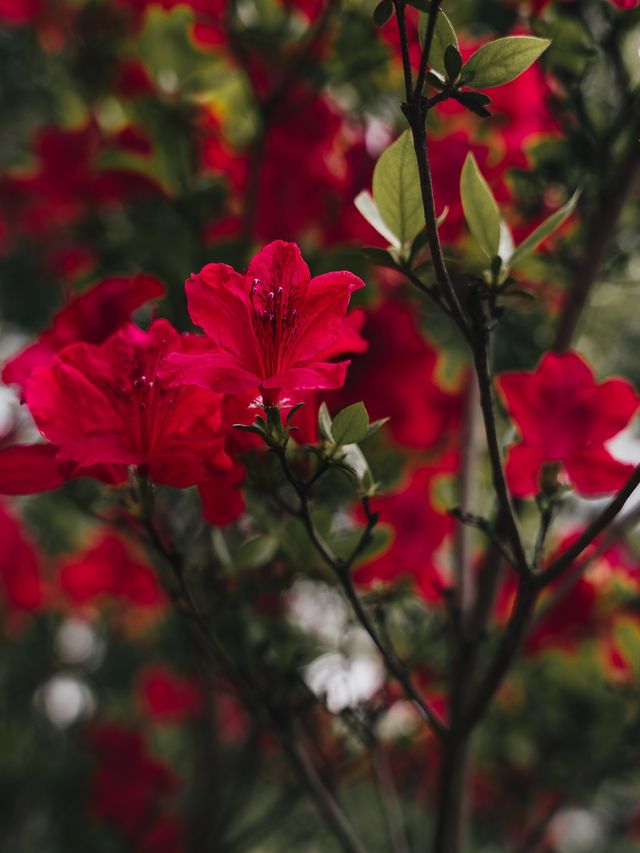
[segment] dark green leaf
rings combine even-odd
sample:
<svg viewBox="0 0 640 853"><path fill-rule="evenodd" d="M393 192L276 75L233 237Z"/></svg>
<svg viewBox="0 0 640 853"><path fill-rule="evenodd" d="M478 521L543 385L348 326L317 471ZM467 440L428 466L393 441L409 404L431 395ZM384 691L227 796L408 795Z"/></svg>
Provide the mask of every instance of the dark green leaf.
<svg viewBox="0 0 640 853"><path fill-rule="evenodd" d="M551 234L569 217L574 210L579 197L579 192L576 192L567 203L552 214L527 237L515 250L508 261L512 266L523 258L532 253L543 240Z"/></svg>
<svg viewBox="0 0 640 853"><path fill-rule="evenodd" d="M390 19L393 14L393 4L392 0L382 0L376 7L373 13L373 19L376 26L382 26Z"/></svg>
<svg viewBox="0 0 640 853"><path fill-rule="evenodd" d="M458 49L453 44L449 44L446 48L444 54L444 61L445 69L449 79L454 82L458 77L463 64L462 57Z"/></svg>
<svg viewBox="0 0 640 853"><path fill-rule="evenodd" d="M368 260L375 265L389 268L400 271L401 268L389 252L386 250L374 247L366 247L363 251L367 260Z"/></svg>

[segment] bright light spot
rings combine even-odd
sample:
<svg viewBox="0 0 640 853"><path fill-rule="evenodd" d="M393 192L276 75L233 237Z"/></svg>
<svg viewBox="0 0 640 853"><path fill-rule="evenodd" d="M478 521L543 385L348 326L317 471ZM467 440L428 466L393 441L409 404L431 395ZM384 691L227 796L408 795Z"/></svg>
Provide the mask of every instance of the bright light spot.
<svg viewBox="0 0 640 853"><path fill-rule="evenodd" d="M384 715L377 725L377 732L382 739L395 740L399 738L411 736L420 725L420 717L414 706L409 701L399 700L394 703Z"/></svg>
<svg viewBox="0 0 640 853"><path fill-rule="evenodd" d="M596 815L584 809L572 808L563 811L554 818L549 829L553 845L562 853L586 853L593 850L602 843L604 834L602 824Z"/></svg>
<svg viewBox="0 0 640 853"><path fill-rule="evenodd" d="M333 643L336 639L341 637L347 626L348 614L347 606L338 592L322 583L300 579L295 582L287 598L290 618L304 631L318 638Z"/></svg>
<svg viewBox="0 0 640 853"><path fill-rule="evenodd" d="M61 674L53 677L38 689L34 698L36 703L46 714L52 723L61 728L65 728L82 718L90 716L94 712L96 703L92 693L84 682L72 675Z"/></svg>
<svg viewBox="0 0 640 853"><path fill-rule="evenodd" d="M384 673L380 664L373 659L364 657L351 659L337 652L330 652L316 659L305 669L305 682L316 695L323 697L330 712L338 713L346 708L353 708L367 700L381 688L384 682Z"/></svg>
<svg viewBox="0 0 640 853"><path fill-rule="evenodd" d="M60 660L67 664L81 664L90 660L95 657L98 651L98 642L94 630L86 621L74 618L70 618L64 621L56 633L55 642L56 650Z"/></svg>

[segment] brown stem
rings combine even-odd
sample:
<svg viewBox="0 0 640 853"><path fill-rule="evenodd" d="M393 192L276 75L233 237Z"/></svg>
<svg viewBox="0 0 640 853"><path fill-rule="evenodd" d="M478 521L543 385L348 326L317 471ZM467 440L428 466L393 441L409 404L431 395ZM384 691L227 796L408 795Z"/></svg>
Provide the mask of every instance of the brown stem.
<svg viewBox="0 0 640 853"><path fill-rule="evenodd" d="M283 447L273 449L279 459L286 478L297 494L300 505L299 509L295 514L303 524L311 542L326 564L336 576L349 603L356 617L374 644L382 658L389 672L403 688L408 697L440 738L445 738L448 730L443 720L416 688L405 665L397 656L394 650L386 645L380 636L360 599L355 589L351 575L351 566L365 545L377 519L370 511L367 498L362 502L367 516L367 524L360 539L347 559L337 557L317 533L309 504L308 484L300 483L292 472Z"/></svg>
<svg viewBox="0 0 640 853"><path fill-rule="evenodd" d="M463 848L466 776L469 748L469 735L455 738L444 750L439 782L437 815L433 846L433 853L455 853Z"/></svg>
<svg viewBox="0 0 640 853"><path fill-rule="evenodd" d="M170 567L178 584L178 595L175 589L168 590L176 607L196 629L203 655L220 669L234 686L246 709L262 724L268 719L269 726L276 735L290 764L315 801L317 807L345 853L367 853L333 795L325 785L303 747L296 739L288 722L270 700L269 696L259 689L255 681L232 660L196 604L185 578L182 558L176 551L166 546L158 533L151 516L147 515L144 523L152 545Z"/></svg>
<svg viewBox="0 0 640 853"><path fill-rule="evenodd" d="M535 581L536 586L540 588L546 586L563 573L583 552L594 540L616 517L640 483L640 465L638 465L625 484L600 513L588 526L578 539L542 573L536 576Z"/></svg>

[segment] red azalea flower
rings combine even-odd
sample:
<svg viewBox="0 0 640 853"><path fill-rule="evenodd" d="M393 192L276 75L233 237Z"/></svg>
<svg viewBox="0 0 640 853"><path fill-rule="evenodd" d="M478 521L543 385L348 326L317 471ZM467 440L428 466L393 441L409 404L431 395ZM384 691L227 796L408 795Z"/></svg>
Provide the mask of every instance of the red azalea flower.
<svg viewBox="0 0 640 853"><path fill-rule="evenodd" d="M154 720L163 723L177 723L199 714L202 708L202 694L196 682L191 678L180 676L169 668L163 665L153 665L147 667L142 673L140 685L140 691L146 714Z"/></svg>
<svg viewBox="0 0 640 853"><path fill-rule="evenodd" d="M356 583L368 585L377 580L393 583L404 578L412 579L420 593L428 600L439 600L444 584L435 554L455 526L453 518L435 505L433 493L434 482L438 476L455 470L456 460L453 454L449 454L436 466L424 466L414 471L407 485L397 492L372 500L372 507L380 516L381 524L391 527L391 541L383 553L359 567L355 574Z"/></svg>
<svg viewBox="0 0 640 853"><path fill-rule="evenodd" d="M157 367L167 353L189 351L200 343L191 336L181 336L165 320L157 320L146 333L130 323L98 347L80 342L64 349L51 366L37 369L27 383L25 396L34 419L44 436L59 448L58 459L69 464L73 474L103 477L91 470L95 465L137 466L156 482L185 488L229 468L230 462L224 451L224 439L221 433L220 397L191 385L168 389L158 378Z"/></svg>
<svg viewBox="0 0 640 853"><path fill-rule="evenodd" d="M156 825L168 818L173 799L180 785L179 780L173 771L163 762L149 753L141 734L115 724L106 724L93 730L90 737L90 746L96 756L98 763L93 773L90 794L90 809L95 815L119 828L135 850L142 850L141 842Z"/></svg>
<svg viewBox="0 0 640 853"><path fill-rule="evenodd" d="M8 608L23 611L37 611L41 605L44 597L42 581L38 569L38 561L35 549L26 538L18 523L8 511L0 503L0 581Z"/></svg>
<svg viewBox="0 0 640 853"><path fill-rule="evenodd" d="M577 492L586 495L597 495L615 491L622 485L633 470L633 466L616 461L605 447L605 443L626 427L638 408L639 399L631 385L623 379L612 379L597 385L591 369L584 359L575 353L549 353L544 356L535 371L503 374L497 381L509 413L520 431L521 441L509 450L506 467L507 479L513 494L519 497L531 497L540 491L540 473L544 463L559 463Z"/></svg>
<svg viewBox="0 0 640 853"><path fill-rule="evenodd" d="M277 405L284 392L304 389L339 388L344 382L348 361L331 363L321 359L340 335L351 293L365 285L358 277L346 271L328 273L312 278L296 244L274 241L253 258L246 273L241 275L226 264L210 264L187 281L186 288L190 314L193 322L201 326L214 344L214 351L201 355L174 354L165 359L166 370L176 382L189 382L224 393L240 393L258 387L266 405Z"/></svg>
<svg viewBox="0 0 640 853"><path fill-rule="evenodd" d="M2 370L2 379L6 384L16 383L23 389L28 377L35 368L53 363L58 352L70 344L83 341L94 344L101 343L128 321L134 311L149 300L162 297L164 293L163 285L154 277L145 274L129 277L116 277L105 279L74 299L54 316L49 328L41 334L38 340L7 362Z"/></svg>
<svg viewBox="0 0 640 853"><path fill-rule="evenodd" d="M445 390L437 380L439 356L437 350L427 342L419 330L414 314L406 304L390 298L383 301L375 310L367 312L363 334L371 345L366 353L353 361L343 390L327 395L332 407L340 408L363 399L372 420L390 416L389 428L393 437L398 443L413 448L428 449L451 442L455 437L460 421L462 402L461 394Z"/></svg>
<svg viewBox="0 0 640 853"><path fill-rule="evenodd" d="M117 536L106 532L99 542L78 556L73 557L62 565L59 576L60 587L67 594L74 604L81 605L111 597L142 607L153 607L162 604L165 599L154 572L149 566L131 552Z"/></svg>

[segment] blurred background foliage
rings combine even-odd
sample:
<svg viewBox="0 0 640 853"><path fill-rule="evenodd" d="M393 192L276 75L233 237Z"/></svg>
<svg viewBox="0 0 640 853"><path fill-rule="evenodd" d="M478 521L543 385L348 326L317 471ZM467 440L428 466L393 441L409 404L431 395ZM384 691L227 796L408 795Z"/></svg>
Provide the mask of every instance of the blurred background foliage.
<svg viewBox="0 0 640 853"><path fill-rule="evenodd" d="M452 525L443 510L454 502L455 446L460 441L466 360L453 328L430 306L424 309L391 272L369 266L362 247L384 245L352 205L357 192L370 188L374 161L401 128L402 75L393 21L376 30L369 0L163 0L0 0L0 345L5 358L27 343L73 295L106 276L153 273L168 289L159 311L182 329L190 329L182 285L187 275L212 260L243 266L259 246L275 238L298 241L314 273L345 267L366 278L357 302L367 308L368 355L355 358L346 391L327 397L332 408L363 398L374 417L392 416L389 430L366 442L367 457L382 486L416 497L410 507L382 496L382 529L361 576L392 581L366 587L365 600L380 611L401 656L419 667L420 681L436 702L443 691L445 613L432 578L446 581ZM204 684L186 632L130 530L113 531L113 498L94 482L78 481L51 493L3 503L0 532L4 616L0 652L0 848L11 853L151 853L334 850L334 841L290 774L275 738L243 709L227 683ZM528 296L512 298L495 342L496 369L531 368L562 326L568 301L590 296L573 344L591 359L601 376L619 372L640 386L640 327L633 312L640 285L636 142L640 133L640 16L600 0L529 5L507 0L448 0L445 8L459 33L463 52L479 40L530 30L554 41L538 66L493 94L492 117L484 121L463 110L444 108L433 118L431 152L438 204L450 208L442 233L453 259L469 252L458 196L458 179L465 153L473 150L515 232L522 235L581 187L579 213L519 273ZM203 526L197 496L168 490L159 497L201 595L219 603L219 631L228 648L303 731L330 787L336 788L370 852L391 850L376 785L388 783L389 768L380 766L381 745L392 766L411 845L421 849L429 835L438 753L361 634L295 521L282 519L268 501L276 474L257 453L251 457L247 511L238 523L213 529ZM546 813L539 850L626 853L640 844L638 728L624 729L638 704L640 644L637 542L630 536L615 550L594 556L592 568L542 621L476 740L470 803L473 851L513 850ZM354 538L351 488L338 475L321 483L317 524L346 545ZM0 441L4 447L34 433L12 390L2 387ZM573 499L561 518L567 534L592 508ZM474 488L478 507L486 505L489 492L483 469ZM496 626L504 619L508 587L496 604ZM522 518L535 536L535 508ZM633 437L627 437L624 452L639 456Z"/></svg>

